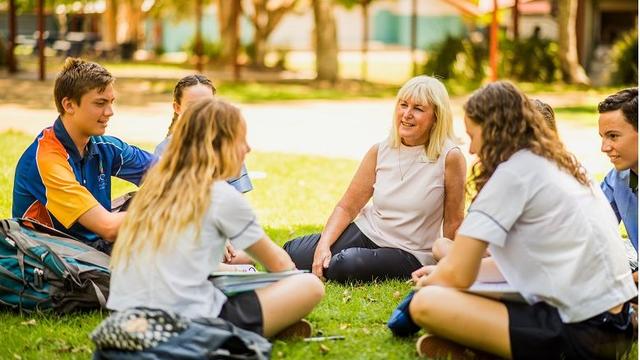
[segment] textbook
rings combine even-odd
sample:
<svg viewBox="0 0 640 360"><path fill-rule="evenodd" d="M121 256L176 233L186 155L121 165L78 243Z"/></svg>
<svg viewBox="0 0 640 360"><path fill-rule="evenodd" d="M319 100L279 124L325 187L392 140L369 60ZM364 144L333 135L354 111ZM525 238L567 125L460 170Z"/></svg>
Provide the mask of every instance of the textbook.
<svg viewBox="0 0 640 360"><path fill-rule="evenodd" d="M289 276L300 274L307 272L303 270L290 270L292 271L276 272L215 272L211 274L209 278L216 288L220 289L225 295L231 295L243 292L250 291L267 286Z"/></svg>
<svg viewBox="0 0 640 360"><path fill-rule="evenodd" d="M465 291L485 297L501 300L524 303L526 302L523 296L506 282L475 282L470 288Z"/></svg>

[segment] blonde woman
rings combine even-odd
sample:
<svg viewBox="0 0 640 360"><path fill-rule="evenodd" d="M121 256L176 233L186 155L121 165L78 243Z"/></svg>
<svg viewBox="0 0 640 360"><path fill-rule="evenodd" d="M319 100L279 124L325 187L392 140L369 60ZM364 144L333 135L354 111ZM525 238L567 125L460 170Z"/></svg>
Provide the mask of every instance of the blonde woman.
<svg viewBox="0 0 640 360"><path fill-rule="evenodd" d="M295 265L286 253L269 239L259 224L247 200L225 180L238 175L246 153L250 150L246 142L246 125L237 108L220 100L205 99L192 104L175 127L174 137L165 154L147 175L145 184L134 199L119 234L112 256L111 291L107 306L114 311L139 306L170 310L190 318L218 316L240 327L269 337L277 334L298 321L310 312L323 296L324 290L322 283L313 275L307 274L292 276L264 288L230 297L226 297L208 281L209 274L215 270L222 259L226 241L230 241L236 249L244 249L270 271L282 271L294 269Z"/></svg>
<svg viewBox="0 0 640 360"><path fill-rule="evenodd" d="M289 241L284 247L299 269L311 269L317 276L338 281L370 281L376 278L409 278L415 269L434 263L431 250L433 242L441 236L453 237L463 217L464 203L465 159L455 143L449 97L444 85L436 79L428 76L419 76L410 80L399 89L389 138L373 146L365 156L350 185L330 216L321 234L308 235Z"/></svg>
<svg viewBox="0 0 640 360"><path fill-rule="evenodd" d="M557 134L546 124L542 115L519 89L507 82L496 82L477 90L464 105L466 130L471 139L470 152L478 155L479 161L474 167L471 183L477 193L457 234L450 253L435 266L426 266L416 284L422 287L408 304L412 320L430 333L417 342L418 353L430 358L470 356L467 347L504 358L529 359L620 359L629 348L634 334L628 300L639 294L626 262L622 240L618 234L616 218L601 190L593 183L575 157L565 149ZM526 303L494 300L463 292L477 280L495 280L502 277L525 298ZM488 247L491 253L491 259L482 259Z"/></svg>

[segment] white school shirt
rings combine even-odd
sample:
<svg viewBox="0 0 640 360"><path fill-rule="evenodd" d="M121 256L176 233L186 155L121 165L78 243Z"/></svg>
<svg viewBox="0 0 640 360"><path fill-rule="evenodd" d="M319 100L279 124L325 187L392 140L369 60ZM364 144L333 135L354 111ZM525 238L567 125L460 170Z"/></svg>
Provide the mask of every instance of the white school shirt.
<svg viewBox="0 0 640 360"><path fill-rule="evenodd" d="M459 234L488 242L490 251L498 267L510 285L521 293L530 305L542 301L557 308L563 322L570 323L582 321L605 311L634 297L637 293L625 256L623 242L618 232L617 219L598 185L583 186L572 176L552 162L527 150L520 150L499 166L471 205L467 216L458 230Z"/></svg>
<svg viewBox="0 0 640 360"><path fill-rule="evenodd" d="M177 235L175 247L151 255L148 248L137 254L132 254L127 267L122 263L112 271L109 296L107 307L113 310L123 310L130 307L143 306L173 311L187 317L217 317L227 297L208 280L209 274L217 269L223 257L225 242L229 240L235 249L242 250L252 245L265 235L249 203L241 194L225 181L216 181L212 186L211 203L202 220L200 237L196 239L195 228L191 226Z"/></svg>
<svg viewBox="0 0 640 360"><path fill-rule="evenodd" d="M390 148L388 141L379 142L375 175L374 189L371 203L364 207L354 222L363 234L378 246L398 248L410 253L423 265L433 264L432 245L437 238L441 237L444 214L445 182L445 160L449 151L457 147L452 141L446 140L438 159L432 160L427 159L424 145L406 146L402 144L397 148Z"/></svg>

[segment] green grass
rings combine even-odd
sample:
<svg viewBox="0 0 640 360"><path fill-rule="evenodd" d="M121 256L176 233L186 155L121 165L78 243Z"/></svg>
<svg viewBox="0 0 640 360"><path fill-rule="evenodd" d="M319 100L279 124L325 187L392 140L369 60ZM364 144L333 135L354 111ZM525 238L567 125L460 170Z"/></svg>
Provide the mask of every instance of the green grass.
<svg viewBox="0 0 640 360"><path fill-rule="evenodd" d="M325 300L308 316L319 335L344 335L347 340L321 343L306 343L298 341L274 341L273 359L410 359L415 357L414 338L403 340L392 337L385 324L392 310L409 289L409 285L395 280L365 285L343 285L327 283ZM357 161L319 157L253 152L247 158L248 169L266 173L266 178L253 180L255 189L248 196L269 236L280 245L292 237L320 230L329 213L345 189L357 166ZM88 359L93 348L88 335L107 313L98 312L63 316L47 313L21 315L0 310L0 359ZM11 195L14 169L19 156L32 140L32 137L13 132L0 133L0 203L0 218L10 217ZM115 178L113 186L113 197L136 187ZM636 345L631 358L638 358ZM142 144L142 148L153 148L148 144Z"/></svg>
<svg viewBox="0 0 640 360"><path fill-rule="evenodd" d="M255 190L247 195L256 209L261 223L265 224L268 235L280 245L292 237L320 230L326 218L350 180L357 165L356 161L316 157L252 152L246 160L249 169L266 173L266 178L254 180ZM394 339L384 325L391 311L409 289L409 285L397 281L361 286L348 286L329 283L327 287L327 296L308 318L313 324L317 332L326 335L345 335L346 341L326 342L321 350L320 343L287 342L275 341L273 352L273 358L304 359L314 358L339 359L406 359L414 356L414 339L406 340ZM88 358L93 347L88 335L106 314L95 313L60 316L49 314L27 314L21 315L0 311L0 337L5 340L0 343L0 359L75 359ZM0 151L4 156L0 158L0 217L5 218L10 216L11 195L14 169L19 156L32 140L32 137L13 132L0 134ZM113 191L115 197L136 187L114 178ZM141 144L143 148L150 149L150 145Z"/></svg>

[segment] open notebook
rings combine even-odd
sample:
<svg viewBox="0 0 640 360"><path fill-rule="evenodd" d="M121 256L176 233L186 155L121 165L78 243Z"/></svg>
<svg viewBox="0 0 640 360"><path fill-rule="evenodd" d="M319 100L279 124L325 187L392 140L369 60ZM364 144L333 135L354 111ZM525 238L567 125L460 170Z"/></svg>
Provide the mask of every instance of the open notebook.
<svg viewBox="0 0 640 360"><path fill-rule="evenodd" d="M290 276L307 272L303 270L290 270L292 271L278 272L215 272L211 274L209 278L212 283L226 295L232 295L238 293L249 291L264 287Z"/></svg>
<svg viewBox="0 0 640 360"><path fill-rule="evenodd" d="M519 292L514 289L506 282L475 282L470 288L466 290L467 292L494 299L501 300L517 302L526 302L523 296Z"/></svg>

